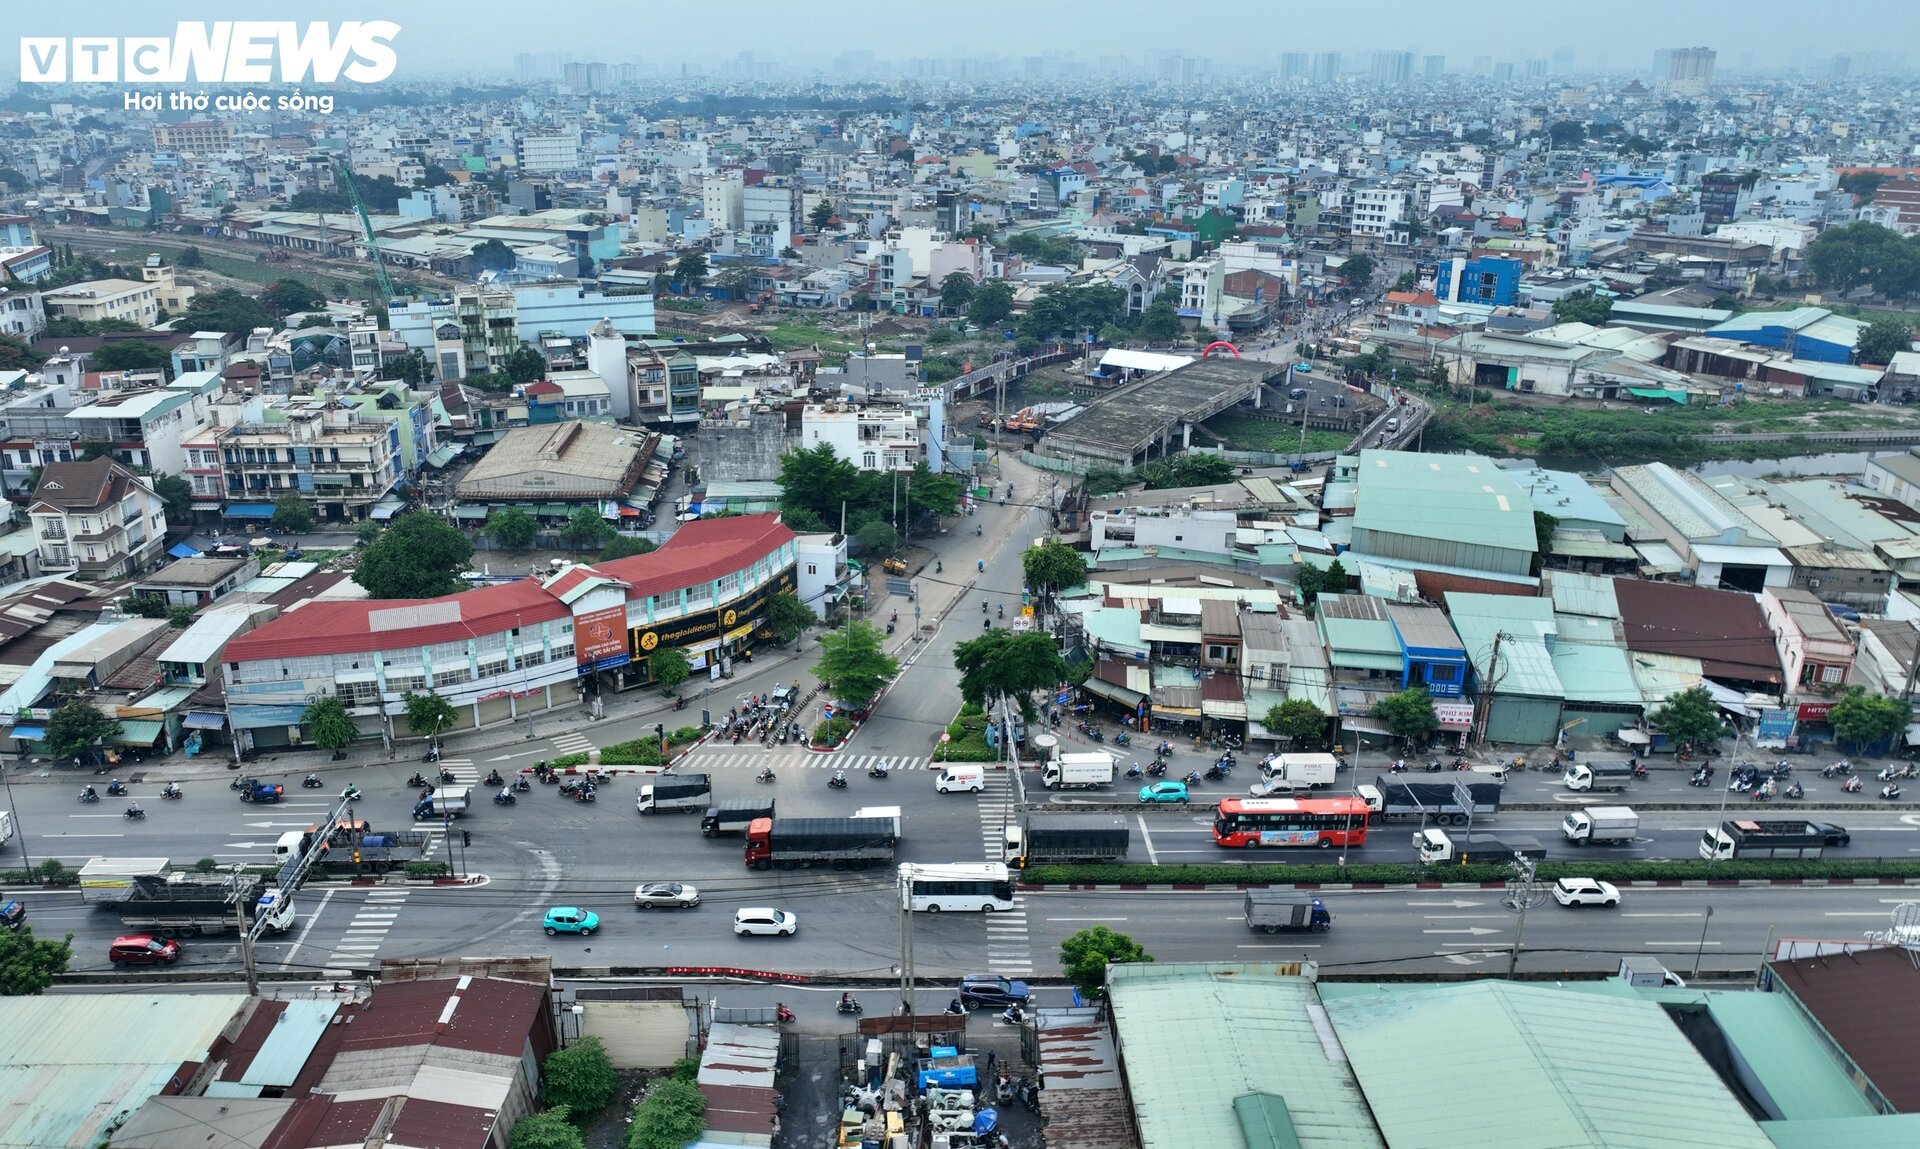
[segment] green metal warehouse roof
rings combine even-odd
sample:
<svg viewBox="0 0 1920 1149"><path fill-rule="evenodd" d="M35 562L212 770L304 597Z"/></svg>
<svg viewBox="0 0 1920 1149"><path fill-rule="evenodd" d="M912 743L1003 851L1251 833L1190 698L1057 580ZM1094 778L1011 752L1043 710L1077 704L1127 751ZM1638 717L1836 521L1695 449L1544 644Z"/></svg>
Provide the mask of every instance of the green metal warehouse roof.
<svg viewBox="0 0 1920 1149"><path fill-rule="evenodd" d="M1426 454L1379 450L1363 451L1357 473L1354 529L1417 537L1534 553L1537 545L1531 498L1511 476L1483 456Z"/></svg>
<svg viewBox="0 0 1920 1149"><path fill-rule="evenodd" d="M1705 995L1708 1011L1785 1120L1866 1116L1876 1113L1826 1049L1824 1041L1808 1023L1798 1007L1785 993L1718 992ZM1829 1145L1856 1145L1852 1140L1837 1140ZM1920 1137L1904 1143L1920 1144Z"/></svg>
<svg viewBox="0 0 1920 1149"><path fill-rule="evenodd" d="M1554 656L1546 647L1544 636L1556 632L1552 601L1546 598L1449 592L1444 596L1454 627L1481 682L1487 681L1495 637L1500 636L1500 664L1494 694L1547 698L1566 698L1565 690L1555 670Z"/></svg>
<svg viewBox="0 0 1920 1149"><path fill-rule="evenodd" d="M1284 1100L1284 1118L1305 1149L1381 1149L1385 1147L1350 1069L1316 1022L1318 1000L1313 983L1263 965L1157 963L1115 966L1109 972L1109 998L1124 1055L1143 1149L1237 1149L1248 1144L1235 1101L1249 1094L1272 1094ZM1264 1101L1240 1106L1279 1121L1278 1107ZM1436 1082L1451 1075L1430 1073L1430 1064L1421 1074ZM1410 1068L1427 1060L1401 1053Z"/></svg>
<svg viewBox="0 0 1920 1149"><path fill-rule="evenodd" d="M1909 1149L1920 1142L1920 1114L1896 1114L1867 1117L1817 1119L1767 1122L1760 1126L1778 1149Z"/></svg>
<svg viewBox="0 0 1920 1149"><path fill-rule="evenodd" d="M1391 1144L1426 1149L1506 1149L1710 1145L1717 1149L1773 1149L1773 1144L1657 1003L1608 995L1578 994L1541 986L1485 981L1413 993L1382 993L1327 1000L1325 1008L1380 1130ZM1211 1065L1202 1046L1196 1045L1192 1065ZM1180 1083L1191 1089L1200 1075L1188 1074ZM1221 1143L1195 1137L1188 1144Z"/></svg>

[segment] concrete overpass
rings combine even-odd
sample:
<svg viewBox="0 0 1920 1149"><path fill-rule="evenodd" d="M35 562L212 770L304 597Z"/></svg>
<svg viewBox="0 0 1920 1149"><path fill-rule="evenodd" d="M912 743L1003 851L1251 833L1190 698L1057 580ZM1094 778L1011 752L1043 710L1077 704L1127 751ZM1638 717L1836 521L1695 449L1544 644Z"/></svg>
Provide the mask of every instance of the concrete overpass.
<svg viewBox="0 0 1920 1149"><path fill-rule="evenodd" d="M1209 357L1177 369L1128 384L1089 400L1083 412L1061 427L1048 432L1038 448L1039 453L1125 471L1151 458L1174 455L1188 447L1192 426L1251 398L1257 407L1263 385L1284 380L1290 364Z"/></svg>

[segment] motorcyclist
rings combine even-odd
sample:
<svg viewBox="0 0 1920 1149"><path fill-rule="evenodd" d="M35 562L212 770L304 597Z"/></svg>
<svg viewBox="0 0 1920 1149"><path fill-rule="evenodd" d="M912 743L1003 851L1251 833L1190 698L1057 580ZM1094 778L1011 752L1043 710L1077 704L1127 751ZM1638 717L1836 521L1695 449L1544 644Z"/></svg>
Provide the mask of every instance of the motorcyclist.
<svg viewBox="0 0 1920 1149"><path fill-rule="evenodd" d="M114 796L123 795L126 791L125 786L116 778L110 780L107 790L108 794Z"/></svg>
<svg viewBox="0 0 1920 1149"><path fill-rule="evenodd" d="M133 801L129 805L126 812L128 815L136 818L144 816L144 811L137 801Z"/></svg>
<svg viewBox="0 0 1920 1149"><path fill-rule="evenodd" d="M83 800L90 801L97 800L98 794L93 786L90 784L83 788L82 795Z"/></svg>
<svg viewBox="0 0 1920 1149"><path fill-rule="evenodd" d="M940 561L936 561L935 568L936 575L937 574L943 573L943 565Z"/></svg>
<svg viewBox="0 0 1920 1149"><path fill-rule="evenodd" d="M1024 1010L1017 1001L1009 1005L1001 1015L1002 1019L1013 1024L1018 1024L1024 1021Z"/></svg>
<svg viewBox="0 0 1920 1149"><path fill-rule="evenodd" d="M845 785L847 780L844 770L836 770L830 780L833 785Z"/></svg>
<svg viewBox="0 0 1920 1149"><path fill-rule="evenodd" d="M496 786L501 785L503 780L497 769L489 771L486 781L488 785Z"/></svg>
<svg viewBox="0 0 1920 1149"><path fill-rule="evenodd" d="M857 1004L855 999L851 992L843 992L842 996L839 1002L839 1008L843 1011L851 1011Z"/></svg>
<svg viewBox="0 0 1920 1149"><path fill-rule="evenodd" d="M357 785L349 784L342 792L341 797L349 801L357 800L360 795Z"/></svg>
<svg viewBox="0 0 1920 1149"><path fill-rule="evenodd" d="M170 782L163 788L163 794L170 797L179 795L181 791L178 785Z"/></svg>
<svg viewBox="0 0 1920 1149"><path fill-rule="evenodd" d="M791 1010L782 1003L776 1003L776 1015L779 1022L790 1022L796 1019L796 1014Z"/></svg>
<svg viewBox="0 0 1920 1149"><path fill-rule="evenodd" d="M1004 604L1002 604L997 607L997 616L1003 618L1004 618Z"/></svg>
<svg viewBox="0 0 1920 1149"><path fill-rule="evenodd" d="M977 560L976 564L977 572L984 573L984 560Z"/></svg>
<svg viewBox="0 0 1920 1149"><path fill-rule="evenodd" d="M945 1011L948 1015L959 1015L964 1013L964 1006L960 999L956 997L950 1001Z"/></svg>

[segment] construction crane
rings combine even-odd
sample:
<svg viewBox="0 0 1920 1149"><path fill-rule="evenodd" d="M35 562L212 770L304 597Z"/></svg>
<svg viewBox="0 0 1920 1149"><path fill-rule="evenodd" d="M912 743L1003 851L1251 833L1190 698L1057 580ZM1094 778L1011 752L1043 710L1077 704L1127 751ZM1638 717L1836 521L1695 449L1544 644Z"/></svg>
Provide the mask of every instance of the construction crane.
<svg viewBox="0 0 1920 1149"><path fill-rule="evenodd" d="M398 293L384 266L384 260L368 214L358 193L344 157L335 154L333 161L361 222L375 269L376 279L382 294L382 306L390 305Z"/></svg>

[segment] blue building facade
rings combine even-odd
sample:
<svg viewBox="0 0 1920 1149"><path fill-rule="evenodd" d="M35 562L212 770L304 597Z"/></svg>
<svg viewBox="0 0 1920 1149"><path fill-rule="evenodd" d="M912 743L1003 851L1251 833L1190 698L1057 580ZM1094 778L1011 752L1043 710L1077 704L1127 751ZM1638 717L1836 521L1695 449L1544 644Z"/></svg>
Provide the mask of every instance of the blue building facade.
<svg viewBox="0 0 1920 1149"><path fill-rule="evenodd" d="M1796 359L1839 364L1853 363L1858 336L1866 325L1858 321L1835 315L1823 307L1802 307L1783 311L1751 312L1736 316L1707 330L1705 334L1714 338L1733 340L1756 346L1786 350Z"/></svg>
<svg viewBox="0 0 1920 1149"><path fill-rule="evenodd" d="M1443 260L1438 264L1436 294L1443 301L1468 303L1489 306L1510 306L1515 303L1523 266L1520 260L1506 257L1485 256L1477 258Z"/></svg>
<svg viewBox="0 0 1920 1149"><path fill-rule="evenodd" d="M1463 695L1470 670L1466 649L1442 611L1432 606L1391 602L1386 605L1386 612L1400 643L1403 663L1401 689L1422 686L1435 698L1455 698Z"/></svg>

